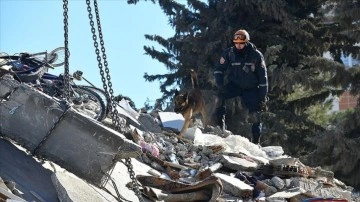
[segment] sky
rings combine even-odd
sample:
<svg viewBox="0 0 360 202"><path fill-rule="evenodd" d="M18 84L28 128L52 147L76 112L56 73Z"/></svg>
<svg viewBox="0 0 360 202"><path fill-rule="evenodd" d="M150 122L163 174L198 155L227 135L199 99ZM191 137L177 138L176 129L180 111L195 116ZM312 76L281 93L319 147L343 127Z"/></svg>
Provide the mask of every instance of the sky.
<svg viewBox="0 0 360 202"><path fill-rule="evenodd" d="M102 31L114 96L121 94L130 98L135 104L137 108L141 108L148 99L153 106L155 100L161 97L158 81L148 83L143 77L144 73L153 74L161 74L167 71L164 65L145 53L144 46L149 46L159 50L163 48L155 42L145 39L145 34L158 35L167 38L174 35L174 31L168 23L168 19L159 6L148 1L135 4L127 4L126 0L98 0L98 4ZM52 50L58 47L64 46L63 0L0 0L0 51L11 55L23 52L28 52L32 53ZM102 83L93 41L87 7L85 0L69 0L68 7L68 39L70 55L69 62L70 73L79 70L84 72L83 76L96 86L102 88ZM48 72L57 75L64 72L64 65L52 70ZM93 19L96 25L95 13L93 12ZM93 3L91 4L94 12ZM78 84L87 84L83 82Z"/></svg>

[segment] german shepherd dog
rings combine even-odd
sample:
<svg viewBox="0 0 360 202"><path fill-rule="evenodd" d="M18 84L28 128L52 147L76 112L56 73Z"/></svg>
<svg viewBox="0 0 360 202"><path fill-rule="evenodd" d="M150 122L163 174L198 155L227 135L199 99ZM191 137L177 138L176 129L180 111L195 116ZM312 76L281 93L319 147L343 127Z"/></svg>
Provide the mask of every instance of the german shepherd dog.
<svg viewBox="0 0 360 202"><path fill-rule="evenodd" d="M191 91L181 94L180 94L178 90L175 91L174 104L175 104L174 111L174 112L182 114L185 120L184 124L178 136L180 138L182 138L183 134L185 133L191 122L192 118L194 114L201 113L204 124L206 124L207 114L206 115L205 105L205 101L198 84L197 73L192 69L190 70L192 85L193 89L192 87Z"/></svg>

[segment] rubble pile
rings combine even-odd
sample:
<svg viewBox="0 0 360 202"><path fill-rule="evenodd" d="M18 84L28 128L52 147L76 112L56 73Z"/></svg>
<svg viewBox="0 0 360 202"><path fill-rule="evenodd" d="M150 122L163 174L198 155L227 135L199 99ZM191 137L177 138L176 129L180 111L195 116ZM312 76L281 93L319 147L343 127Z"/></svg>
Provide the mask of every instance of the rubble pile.
<svg viewBox="0 0 360 202"><path fill-rule="evenodd" d="M310 167L305 165L296 158L286 156L280 146L261 147L252 143L246 138L239 135L234 135L229 131L222 132L219 128L210 127L204 130L200 130L201 127L195 125L189 129L182 139L178 139L175 132L164 126L167 120L161 120L161 112L149 114L141 114L137 117L141 124L137 127L132 127L132 140L142 147L143 153L139 159L153 168L148 172L149 176L142 175L137 177L142 186L143 194L155 201L196 201L200 200L207 201L227 201L231 200L258 201L300 201L311 198L331 198L346 201L359 200L355 197L351 198L353 189L335 178L333 172L317 167ZM140 125L147 125L146 129Z"/></svg>
<svg viewBox="0 0 360 202"><path fill-rule="evenodd" d="M300 201L313 198L325 198L338 201L360 201L353 193L353 188L336 179L333 172L319 167L309 167L296 158L285 155L281 146L261 147L250 142L247 138L210 126L204 128L199 120L195 120L181 139L176 135L184 122L181 115L171 112L154 111L150 113L139 113L130 108L127 102L122 101L118 107L121 123L127 122L129 133L123 135L112 129L112 120L108 118L100 123L71 109L51 134L46 134L53 125L53 121L61 115L62 108L51 98L26 85L5 78L1 80L0 99L0 187L0 201L63 201L136 201L135 191L138 187L145 201ZM49 161L50 166L44 168L32 154L33 150L38 151ZM2 139L10 139L30 152L19 152ZM134 160L131 169L122 161L125 158ZM39 142L43 143L41 149L37 150ZM133 169L136 175L128 174ZM131 198L126 200L121 195Z"/></svg>

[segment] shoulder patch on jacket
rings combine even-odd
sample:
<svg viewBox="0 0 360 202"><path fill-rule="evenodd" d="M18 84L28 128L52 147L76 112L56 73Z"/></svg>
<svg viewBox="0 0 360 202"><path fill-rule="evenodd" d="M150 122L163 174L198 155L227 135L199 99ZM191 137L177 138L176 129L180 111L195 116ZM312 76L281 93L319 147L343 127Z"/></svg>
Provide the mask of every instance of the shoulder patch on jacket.
<svg viewBox="0 0 360 202"><path fill-rule="evenodd" d="M251 65L251 71L254 72L255 70L255 64L253 62Z"/></svg>

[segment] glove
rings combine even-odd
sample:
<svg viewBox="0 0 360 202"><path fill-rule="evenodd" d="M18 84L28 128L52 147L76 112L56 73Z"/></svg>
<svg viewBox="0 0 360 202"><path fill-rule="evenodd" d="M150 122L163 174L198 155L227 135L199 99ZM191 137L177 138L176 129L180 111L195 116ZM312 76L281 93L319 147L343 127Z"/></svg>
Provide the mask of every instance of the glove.
<svg viewBox="0 0 360 202"><path fill-rule="evenodd" d="M259 106L261 112L267 112L268 110L267 102L265 101L260 101Z"/></svg>

